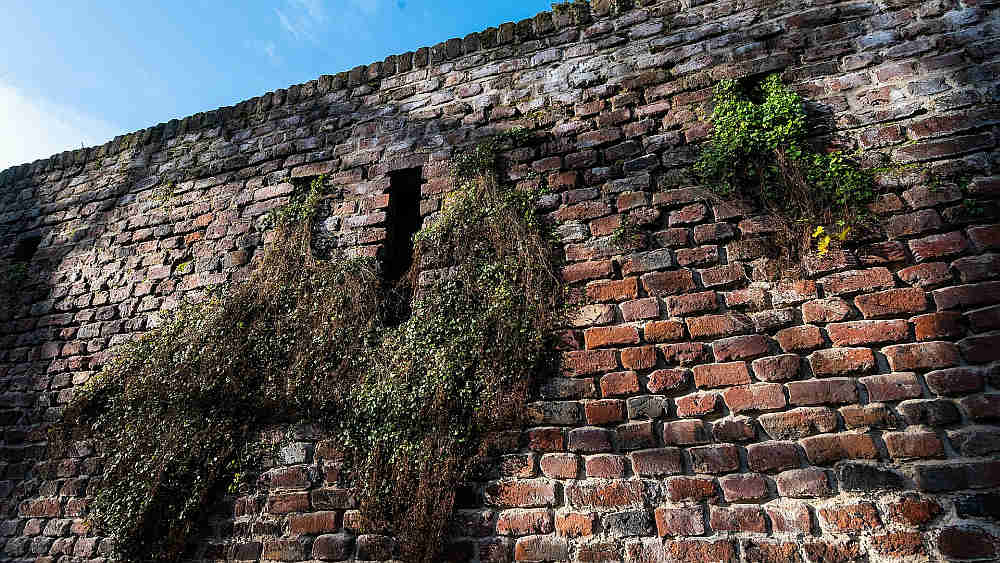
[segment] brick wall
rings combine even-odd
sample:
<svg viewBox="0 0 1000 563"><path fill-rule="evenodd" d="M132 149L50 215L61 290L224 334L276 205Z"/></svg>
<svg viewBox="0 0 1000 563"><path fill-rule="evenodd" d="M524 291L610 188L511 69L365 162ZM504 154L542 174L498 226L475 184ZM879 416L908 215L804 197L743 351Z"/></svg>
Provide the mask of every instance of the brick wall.
<svg viewBox="0 0 1000 563"><path fill-rule="evenodd" d="M266 236L257 219L286 200L295 183L325 173L343 196L324 225L333 244L377 256L385 240L390 172L422 166L422 215L434 214L448 189L447 160L455 149L516 125L545 134L542 145L509 153L511 180L536 183L538 172L557 191L539 204L558 224L566 256L565 279L587 295L565 339L563 374L543 383L532 406L534 425L522 432L522 447L499 460L492 480L463 489L447 561L723 561L986 560L1000 556L1000 431L1000 255L998 129L1000 13L996 0L746 2L693 0L652 2L643 7L598 0L589 9L550 12L221 108L0 173L0 255L10 257L31 238L41 241L31 261L32 279L0 315L0 561L103 560L110 545L87 531L83 519L101 459L84 446L64 460L46 457L45 432L79 385L99 369L111 347L151 327L156 312L213 284L241 278ZM859 246L804 260L803 279L783 280L760 243L771 223L741 204L715 201L685 179L707 126L698 119L718 78L782 71L828 129L825 141L920 165L880 180L887 191L872 207L885 233ZM279 463L264 476L265 495L224 499L196 551L204 560L390 560L395 548L392 538L356 534L355 499L337 484L335 457L320 428L288 428ZM611 235L626 216L642 227L643 236L624 247Z"/></svg>

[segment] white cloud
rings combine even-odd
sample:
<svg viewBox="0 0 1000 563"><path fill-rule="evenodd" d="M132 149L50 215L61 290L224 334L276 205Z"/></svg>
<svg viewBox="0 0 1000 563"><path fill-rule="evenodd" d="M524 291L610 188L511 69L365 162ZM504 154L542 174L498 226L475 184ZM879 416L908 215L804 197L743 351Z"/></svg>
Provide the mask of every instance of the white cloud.
<svg viewBox="0 0 1000 563"><path fill-rule="evenodd" d="M119 127L96 117L87 115L73 108L31 96L14 86L0 83L0 170L17 165L48 157L66 150L70 150L102 144L123 132Z"/></svg>
<svg viewBox="0 0 1000 563"><path fill-rule="evenodd" d="M328 20L322 0L285 0L283 8L274 8L282 28L298 40L307 40L313 42L317 41L316 33ZM375 0L350 0L354 2L370 2Z"/></svg>

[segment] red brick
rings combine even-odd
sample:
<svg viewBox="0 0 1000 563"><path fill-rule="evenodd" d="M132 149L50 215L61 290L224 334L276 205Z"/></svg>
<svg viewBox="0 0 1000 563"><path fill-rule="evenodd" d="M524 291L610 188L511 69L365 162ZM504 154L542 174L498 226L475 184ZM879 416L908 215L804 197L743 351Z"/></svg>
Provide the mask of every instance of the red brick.
<svg viewBox="0 0 1000 563"><path fill-rule="evenodd" d="M600 384L602 395L606 397L637 394L640 390L638 379L636 373L632 371L610 373L601 377Z"/></svg>
<svg viewBox="0 0 1000 563"><path fill-rule="evenodd" d="M557 513L555 517L555 527L558 534L564 536L571 537L579 537L590 536L594 534L596 515L592 513L570 512L564 513Z"/></svg>
<svg viewBox="0 0 1000 563"><path fill-rule="evenodd" d="M644 338L649 342L667 342L680 340L684 338L684 323L677 321L657 321L647 322L644 327Z"/></svg>
<svg viewBox="0 0 1000 563"><path fill-rule="evenodd" d="M708 354L710 350L706 344L695 342L683 342L683 343L659 345L657 347L667 364L691 365L707 361L711 361Z"/></svg>
<svg viewBox="0 0 1000 563"><path fill-rule="evenodd" d="M706 265L716 264L719 260L719 246L706 245L694 248L685 248L676 250L676 258L679 265L684 267Z"/></svg>
<svg viewBox="0 0 1000 563"><path fill-rule="evenodd" d="M836 322L845 320L851 317L853 312L848 302L840 298L835 297L814 300L802 304L801 309L804 323L817 323Z"/></svg>
<svg viewBox="0 0 1000 563"><path fill-rule="evenodd" d="M770 293L772 304L777 307L778 306L798 304L817 297L817 289L816 282L809 280L797 280L793 281L782 281L777 283Z"/></svg>
<svg viewBox="0 0 1000 563"><path fill-rule="evenodd" d="M586 201L577 204L566 206L556 211L553 215L556 220L561 222L575 220L582 220L591 219L604 216L610 214L610 208L605 204L598 201Z"/></svg>
<svg viewBox="0 0 1000 563"><path fill-rule="evenodd" d="M585 461L585 473L587 477L598 478L619 479L624 478L626 471L625 457L612 454L600 454L587 457Z"/></svg>
<svg viewBox="0 0 1000 563"><path fill-rule="evenodd" d="M608 260L602 260L600 261L583 262L571 264L563 268L562 272L563 280L569 283L578 281L605 278L610 277L614 272L612 262Z"/></svg>
<svg viewBox="0 0 1000 563"><path fill-rule="evenodd" d="M769 441L752 444L747 447L747 462L750 470L758 472L767 472L784 470L801 466L797 446L792 442Z"/></svg>
<svg viewBox="0 0 1000 563"><path fill-rule="evenodd" d="M981 283L948 287L936 290L932 294L938 309L941 310L992 305L1000 302L1000 281Z"/></svg>
<svg viewBox="0 0 1000 563"><path fill-rule="evenodd" d="M724 498L727 502L756 501L764 499L768 496L767 480L759 474L736 474L734 475L728 475L720 478L719 483L722 490Z"/></svg>
<svg viewBox="0 0 1000 563"><path fill-rule="evenodd" d="M616 429L616 444L618 449L624 451L652 447L656 445L656 437L654 434L652 421L634 421L619 425Z"/></svg>
<svg viewBox="0 0 1000 563"><path fill-rule="evenodd" d="M727 338L715 341L712 345L714 355L717 362L725 362L733 360L749 359L767 353L769 348L769 341L766 336L758 335L749 335L747 336L739 336Z"/></svg>
<svg viewBox="0 0 1000 563"><path fill-rule="evenodd" d="M906 526L915 527L921 527L931 522L943 512L941 505L933 499L921 497L915 494L908 494L887 505L886 514L890 520Z"/></svg>
<svg viewBox="0 0 1000 563"><path fill-rule="evenodd" d="M643 477L661 477L667 475L673 475L683 472L683 464L680 448L658 448L634 451L630 454L633 468L636 474Z"/></svg>
<svg viewBox="0 0 1000 563"><path fill-rule="evenodd" d="M686 320L689 333L693 339L717 338L750 332L753 328L752 322L742 315L724 314L722 315L712 315L690 318Z"/></svg>
<svg viewBox="0 0 1000 563"><path fill-rule="evenodd" d="M273 514L285 514L295 512L305 512L309 510L309 493L305 492L272 494L268 498L268 504L267 511Z"/></svg>
<svg viewBox="0 0 1000 563"><path fill-rule="evenodd" d="M693 369L695 384L700 388L712 388L717 387L747 384L751 382L750 378L749 371L745 362L729 362L731 363L709 364L697 366Z"/></svg>
<svg viewBox="0 0 1000 563"><path fill-rule="evenodd" d="M861 503L824 508L819 511L820 518L825 528L839 533L860 532L880 528L882 524L874 504L866 502Z"/></svg>
<svg viewBox="0 0 1000 563"><path fill-rule="evenodd" d="M574 507L586 509L627 508L642 508L646 502L645 484L638 480L590 480L586 481L577 481L566 486L566 497L569 503Z"/></svg>
<svg viewBox="0 0 1000 563"><path fill-rule="evenodd" d="M583 404L588 425L599 425L622 422L625 418L625 405L624 401L618 400L609 400L588 401Z"/></svg>
<svg viewBox="0 0 1000 563"><path fill-rule="evenodd" d="M665 444L669 446L676 445L692 445L703 444L711 442L711 426L700 420L682 420L663 423L662 431L663 439Z"/></svg>
<svg viewBox="0 0 1000 563"><path fill-rule="evenodd" d="M622 303L620 306L624 320L628 322L649 319L655 319L659 317L659 306L658 301L654 298L645 298Z"/></svg>
<svg viewBox="0 0 1000 563"><path fill-rule="evenodd" d="M731 541L727 540L703 540L684 539L682 540L667 540L660 549L658 546L648 558L634 557L629 560L640 561L666 561L682 563L699 563L703 562L734 563L738 560L735 549Z"/></svg>
<svg viewBox="0 0 1000 563"><path fill-rule="evenodd" d="M755 439L757 435L752 418L739 417L729 417L715 421L712 425L713 436L717 442L727 443L736 442L747 442Z"/></svg>
<svg viewBox="0 0 1000 563"><path fill-rule="evenodd" d="M979 248L984 250L988 250L1000 248L1000 224L996 224L988 226L969 228L967 232L970 240Z"/></svg>
<svg viewBox="0 0 1000 563"><path fill-rule="evenodd" d="M918 316L910 319L914 326L915 335L917 340L924 341L953 338L961 336L964 332L964 328L962 325L962 314L955 312L942 312Z"/></svg>
<svg viewBox="0 0 1000 563"><path fill-rule="evenodd" d="M865 318L875 318L889 316L895 316L910 313L918 313L927 310L927 301L925 292L918 288L900 288L856 297L854 302Z"/></svg>
<svg viewBox="0 0 1000 563"><path fill-rule="evenodd" d="M570 430L568 434L567 449L573 452L588 453L593 453L606 452L611 450L611 432L607 429L591 427L583 427Z"/></svg>
<svg viewBox="0 0 1000 563"><path fill-rule="evenodd" d="M738 448L732 445L724 444L722 445L712 445L693 447L688 449L691 459L691 469L696 473L719 474L734 472L739 468L739 459Z"/></svg>
<svg viewBox="0 0 1000 563"><path fill-rule="evenodd" d="M775 334L775 338L784 352L800 352L812 350L824 346L822 334L819 328L811 325L805 325L784 329Z"/></svg>
<svg viewBox="0 0 1000 563"><path fill-rule="evenodd" d="M678 296L674 296L665 298L665 303L670 315L675 317L684 316L694 313L712 312L718 309L718 301L716 292L712 291L702 292Z"/></svg>
<svg viewBox="0 0 1000 563"><path fill-rule="evenodd" d="M669 218L669 227L693 224L704 220L707 214L707 207L701 203L694 203L677 210L671 212Z"/></svg>
<svg viewBox="0 0 1000 563"><path fill-rule="evenodd" d="M779 496L795 498L809 498L829 496L832 492L825 471L817 468L809 468L805 469L795 469L783 472L777 475L775 480Z"/></svg>
<svg viewBox="0 0 1000 563"><path fill-rule="evenodd" d="M336 532L340 527L340 513L333 511L323 511L304 514L294 514L288 517L290 533L311 535L329 532Z"/></svg>
<svg viewBox="0 0 1000 563"><path fill-rule="evenodd" d="M521 537L515 541L514 556L515 561L531 561L564 560L568 558L568 544L565 538L543 535Z"/></svg>
<svg viewBox="0 0 1000 563"><path fill-rule="evenodd" d="M821 279L820 283L827 295L834 296L849 294L859 292L868 292L883 289L891 289L894 285L894 280L890 271L882 266L865 270L858 270L838 273L829 275Z"/></svg>
<svg viewBox="0 0 1000 563"><path fill-rule="evenodd" d="M805 503L784 499L774 502L768 503L764 507L772 525L772 530L777 533L810 533L812 528L812 518L808 507Z"/></svg>
<svg viewBox="0 0 1000 563"><path fill-rule="evenodd" d="M894 371L925 370L950 367L956 365L960 362L958 347L950 342L922 342L924 343L894 345L882 349L882 353L887 357L890 368Z"/></svg>
<svg viewBox="0 0 1000 563"><path fill-rule="evenodd" d="M561 428L533 428L527 431L528 443L528 447L533 451L539 451L543 452L550 451L562 451L564 448L564 436Z"/></svg>
<svg viewBox="0 0 1000 563"><path fill-rule="evenodd" d="M926 555L922 535L918 532L890 532L885 534L870 537L869 541L873 550L881 555L895 560L899 560L911 557Z"/></svg>
<svg viewBox="0 0 1000 563"><path fill-rule="evenodd" d="M677 390L687 385L689 379L687 370L679 369L666 369L654 371L650 373L646 388L653 393L659 393Z"/></svg>
<svg viewBox="0 0 1000 563"><path fill-rule="evenodd" d="M901 270L898 273L901 280L909 285L921 288L930 288L942 285L952 281L952 276L948 264L941 262L934 262L915 265Z"/></svg>
<svg viewBox="0 0 1000 563"><path fill-rule="evenodd" d="M827 538L816 540L803 544L803 548L810 561L827 563L848 563L862 560L865 555L858 541L854 539L834 540Z"/></svg>
<svg viewBox="0 0 1000 563"><path fill-rule="evenodd" d="M532 479L530 480L507 480L494 482L487 485L484 491L484 495L487 503L502 507L521 508L538 507L555 504L555 485L543 479Z"/></svg>
<svg viewBox="0 0 1000 563"><path fill-rule="evenodd" d="M567 453L550 453L542 456L539 464L542 472L546 477L561 479L575 479L579 470L579 456Z"/></svg>
<svg viewBox="0 0 1000 563"><path fill-rule="evenodd" d="M987 335L974 335L959 341L958 344L962 354L969 363L974 364L987 363L996 360L1000 354L1000 334L989 334Z"/></svg>
<svg viewBox="0 0 1000 563"><path fill-rule="evenodd" d="M970 419L978 422L995 421L1000 419L1000 394L986 394L963 398L959 402L963 408L968 414Z"/></svg>
<svg viewBox="0 0 1000 563"><path fill-rule="evenodd" d="M554 530L553 517L547 508L536 508L534 509L511 509L500 512L496 525L496 533L500 535L521 536L535 534L545 534L550 533Z"/></svg>
<svg viewBox="0 0 1000 563"><path fill-rule="evenodd" d="M642 276L642 280L643 286L648 294L652 296L661 296L681 294L696 288L692 273L687 270L674 270L676 271L657 272L649 273Z"/></svg>
<svg viewBox="0 0 1000 563"><path fill-rule="evenodd" d="M985 255L965 257L956 260L952 263L952 267L957 271L962 282L967 283L985 280L998 277L1000 274L1000 254L983 254Z"/></svg>
<svg viewBox="0 0 1000 563"><path fill-rule="evenodd" d="M836 348L816 351L808 357L813 373L818 377L823 377L870 372L875 369L875 360L873 352L867 348Z"/></svg>
<svg viewBox="0 0 1000 563"><path fill-rule="evenodd" d="M931 391L939 395L950 396L960 396L978 392L982 390L984 385L984 379L982 373L977 368L967 367L960 367L929 372L925 376L926 382Z"/></svg>
<svg viewBox="0 0 1000 563"><path fill-rule="evenodd" d="M937 457L943 455L943 445L935 433L931 432L903 432L887 433L882 436L890 456L895 459L904 459Z"/></svg>
<svg viewBox="0 0 1000 563"><path fill-rule="evenodd" d="M567 352L562 354L562 371L564 375L575 376L589 375L612 370L618 368L618 363L615 351L611 350L589 350L587 351L577 351Z"/></svg>
<svg viewBox="0 0 1000 563"><path fill-rule="evenodd" d="M701 270L699 272L702 283L705 287L713 287L724 286L745 281L747 278L745 269L742 263L736 262L731 263Z"/></svg>
<svg viewBox="0 0 1000 563"><path fill-rule="evenodd" d="M789 403L797 406L807 406L827 404L852 403L858 400L857 392L854 379L845 378L832 378L830 379L800 381L790 382L786 384L789 394Z"/></svg>
<svg viewBox="0 0 1000 563"><path fill-rule="evenodd" d="M600 302L623 301L638 298L638 279L634 277L630 277L622 280L604 281L596 281L588 283L586 287L586 292L588 297L591 301Z"/></svg>
<svg viewBox="0 0 1000 563"><path fill-rule="evenodd" d="M676 399L677 413L677 417L700 417L717 412L721 407L718 393L702 393L700 392L687 395Z"/></svg>
<svg viewBox="0 0 1000 563"><path fill-rule="evenodd" d="M906 372L872 376L860 378L860 382L864 385L868 392L869 400L874 402L895 401L913 398L918 398L922 396L923 390L919 380L915 374Z"/></svg>
<svg viewBox="0 0 1000 563"><path fill-rule="evenodd" d="M878 459L878 452L872 437L866 434L841 433L839 434L823 434L802 439L800 443L805 451L807 459L814 465L828 465L843 459Z"/></svg>
<svg viewBox="0 0 1000 563"><path fill-rule="evenodd" d="M997 545L1000 540L999 538L976 526L968 526L962 527L950 526L942 529L937 539L938 548L946 558L963 559L981 559L992 558L997 555Z"/></svg>
<svg viewBox="0 0 1000 563"><path fill-rule="evenodd" d="M700 501L710 499L717 495L713 478L699 477L678 476L669 478L666 482L665 489L667 496L671 502L692 501Z"/></svg>
<svg viewBox="0 0 1000 563"><path fill-rule="evenodd" d="M757 378L764 381L773 382L781 382L790 380L798 377L801 363L801 357L796 354L786 354L782 355L758 359L753 361L751 365L754 373Z"/></svg>
<svg viewBox="0 0 1000 563"><path fill-rule="evenodd" d="M574 327L586 327L598 325L610 324L615 318L613 306L604 304L591 304L582 306L578 309L570 316L569 321L570 325Z"/></svg>
<svg viewBox="0 0 1000 563"><path fill-rule="evenodd" d="M584 330L584 336L587 348L592 349L610 346L620 345L635 344L639 343L639 335L638 331L635 327L624 325L611 327L595 327Z"/></svg>
<svg viewBox="0 0 1000 563"><path fill-rule="evenodd" d="M906 341L909 335L909 324L903 320L886 320L884 321L855 321L831 324L827 326L828 335L835 346L853 346Z"/></svg>
<svg viewBox="0 0 1000 563"><path fill-rule="evenodd" d="M744 412L776 410L785 408L787 404L783 386L776 383L760 383L730 388L723 393L725 401L731 412L736 414Z"/></svg>
<svg viewBox="0 0 1000 563"><path fill-rule="evenodd" d="M700 506L691 506L678 508L660 507L655 509L654 514L658 535L662 537L671 536L696 536L705 534L704 517L704 508Z"/></svg>
<svg viewBox="0 0 1000 563"><path fill-rule="evenodd" d="M748 532L765 533L767 525L763 510L757 506L738 505L729 507L722 507L714 506L710 507L710 524L713 530L718 531Z"/></svg>
<svg viewBox="0 0 1000 563"><path fill-rule="evenodd" d="M652 346L641 346L643 347L626 348L621 351L621 359L622 365L626 370L647 369L656 366L656 349Z"/></svg>
<svg viewBox="0 0 1000 563"><path fill-rule="evenodd" d="M816 434L831 432L837 428L837 415L833 410L825 407L801 407L787 411L762 415L758 419L762 426L772 438L780 440L787 439L797 439Z"/></svg>
<svg viewBox="0 0 1000 563"><path fill-rule="evenodd" d="M923 262L961 253L969 249L969 242L959 230L954 232L938 235L932 235L919 239L914 239L907 243L917 262Z"/></svg>

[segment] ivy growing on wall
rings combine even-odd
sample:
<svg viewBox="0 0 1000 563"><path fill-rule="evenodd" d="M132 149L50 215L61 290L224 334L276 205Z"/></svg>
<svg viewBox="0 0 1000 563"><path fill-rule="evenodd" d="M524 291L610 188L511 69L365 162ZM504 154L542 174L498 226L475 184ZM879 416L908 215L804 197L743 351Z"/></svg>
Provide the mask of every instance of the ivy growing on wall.
<svg viewBox="0 0 1000 563"><path fill-rule="evenodd" d="M270 218L277 235L247 280L221 289L202 302L183 304L146 335L122 347L112 361L78 392L52 436L55 447L66 447L78 440L93 440L104 455L103 473L87 519L99 533L110 536L124 558L175 562L183 556L202 512L216 489L249 471L261 453L254 449L254 436L265 424L310 421L331 428L343 451L343 486L353 486L359 497L366 532L390 532L400 539L406 561L434 561L453 510L456 484L470 481L507 432L522 420L526 398L536 376L547 367L547 342L559 312L559 278L553 266L553 250L535 209L536 194L502 184L495 172L496 152L523 138L514 132L456 157L456 189L448 196L438 217L415 235L415 266L409 277L415 295L409 320L391 324L376 262L342 255L320 261L310 252L311 225L319 202L329 196L321 179Z"/></svg>
<svg viewBox="0 0 1000 563"><path fill-rule="evenodd" d="M721 196L744 198L785 221L782 226L787 240L780 246L794 259L798 251L808 249L812 240L819 254L825 254L831 246L845 241L854 229L862 226L866 208L876 195L870 173L859 168L850 156L840 151L819 152L809 143L814 134L807 117L802 98L781 82L780 77L774 73L750 88L734 80L723 80L715 87L713 111L710 118L713 128L710 138L695 165L695 172Z"/></svg>

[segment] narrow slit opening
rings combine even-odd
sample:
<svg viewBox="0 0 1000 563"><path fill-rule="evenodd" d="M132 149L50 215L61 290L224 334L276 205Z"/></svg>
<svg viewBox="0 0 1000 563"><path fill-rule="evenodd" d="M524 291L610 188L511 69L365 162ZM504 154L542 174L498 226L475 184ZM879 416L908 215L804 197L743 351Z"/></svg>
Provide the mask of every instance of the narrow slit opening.
<svg viewBox="0 0 1000 563"><path fill-rule="evenodd" d="M421 227L420 203L421 197L422 169L418 167L394 172L390 176L389 204L387 218L388 229L383 264L383 274L387 290L388 322L392 324L399 324L409 318L412 289L404 279L412 266L414 258L414 250L413 237Z"/></svg>

